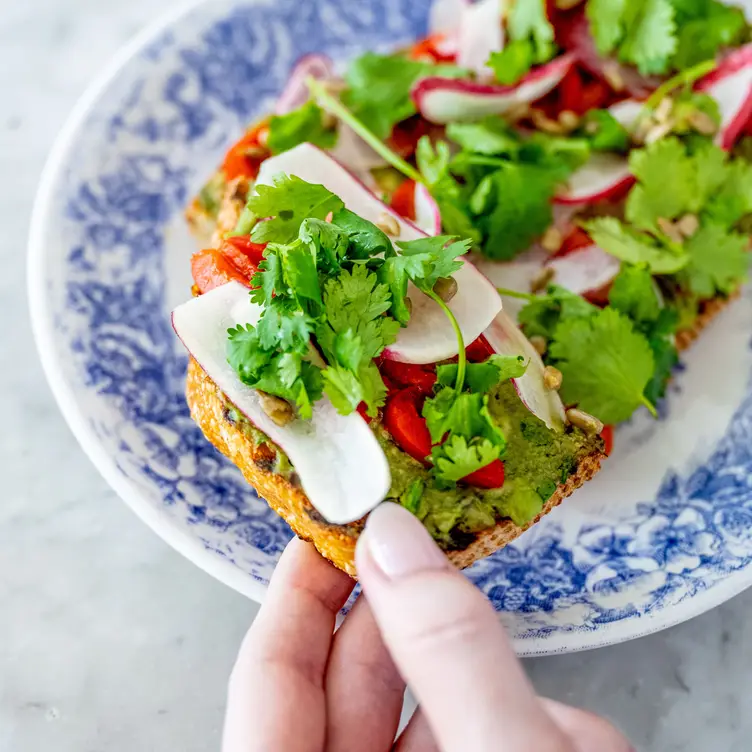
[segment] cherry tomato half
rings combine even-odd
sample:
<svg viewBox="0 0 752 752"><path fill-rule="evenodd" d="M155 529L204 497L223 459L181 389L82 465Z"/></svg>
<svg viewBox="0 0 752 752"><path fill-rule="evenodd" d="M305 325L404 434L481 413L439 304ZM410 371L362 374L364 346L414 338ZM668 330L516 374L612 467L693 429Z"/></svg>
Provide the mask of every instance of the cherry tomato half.
<svg viewBox="0 0 752 752"><path fill-rule="evenodd" d="M589 234L583 229L579 227L575 227L564 239L558 251L556 252L555 257L565 256L577 250L591 246L593 242Z"/></svg>
<svg viewBox="0 0 752 752"><path fill-rule="evenodd" d="M391 198L391 207L404 218L414 221L416 217L414 196L415 192L415 181L408 179L401 183Z"/></svg>
<svg viewBox="0 0 752 752"><path fill-rule="evenodd" d="M415 115L395 125L387 141L390 148L404 158L409 158L415 153L418 142L422 136L427 135L429 130L429 124L419 115Z"/></svg>
<svg viewBox="0 0 752 752"><path fill-rule="evenodd" d="M606 456L610 456L612 452L613 448L614 440L614 427L611 425L606 425L601 433L601 437L603 438L605 445L605 452Z"/></svg>
<svg viewBox="0 0 752 752"><path fill-rule="evenodd" d="M227 180L230 181L243 176L254 179L257 175L260 165L269 154L265 147L260 143L260 137L267 129L267 124L264 120L253 127L228 151L222 166L222 170Z"/></svg>
<svg viewBox="0 0 752 752"><path fill-rule="evenodd" d="M463 478L461 482L474 486L487 489L501 488L504 485L505 475L504 463L498 459L488 465Z"/></svg>
<svg viewBox="0 0 752 752"><path fill-rule="evenodd" d="M216 249L208 249L192 255L191 264L191 269L194 282L202 294L231 281L239 281L247 287L250 279L229 259L220 251Z"/></svg>
<svg viewBox="0 0 752 752"><path fill-rule="evenodd" d="M487 340L482 334L477 339L467 346L466 351L467 359L473 363L481 363L486 361L490 357L495 354L495 352Z"/></svg>
<svg viewBox="0 0 752 752"><path fill-rule="evenodd" d="M394 383L402 387L416 387L422 394L430 394L436 382L436 370L434 365L420 365L403 363L385 359L380 362L379 371Z"/></svg>
<svg viewBox="0 0 752 752"><path fill-rule="evenodd" d="M456 55L442 51L442 43L444 40L444 35L440 34L435 34L417 42L410 50L410 58L416 60L424 60L438 63L445 62L454 62Z"/></svg>
<svg viewBox="0 0 752 752"><path fill-rule="evenodd" d="M259 265L263 259L263 253L267 244L257 244L252 242L248 236L233 236L225 239L220 248L221 253L235 264L235 265L247 278L250 281L258 269Z"/></svg>
<svg viewBox="0 0 752 752"><path fill-rule="evenodd" d="M430 465L426 459L431 453L432 445L430 434L425 421L421 414L422 406L426 396L416 387L410 387L394 394L387 402L384 414L385 426L397 444L412 457L426 466Z"/></svg>

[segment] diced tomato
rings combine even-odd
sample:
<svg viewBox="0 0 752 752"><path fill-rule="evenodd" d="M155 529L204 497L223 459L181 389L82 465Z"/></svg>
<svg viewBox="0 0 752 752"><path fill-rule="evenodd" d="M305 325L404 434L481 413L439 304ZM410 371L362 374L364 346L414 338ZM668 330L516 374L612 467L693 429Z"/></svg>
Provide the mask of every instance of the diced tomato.
<svg viewBox="0 0 752 752"><path fill-rule="evenodd" d="M387 402L384 414L385 426L396 443L413 458L427 466L431 464L425 459L431 454L432 444L430 435L425 420L420 413L425 396L417 387L410 387L394 394Z"/></svg>
<svg viewBox="0 0 752 752"><path fill-rule="evenodd" d="M576 66L572 66L559 84L558 94L560 110L569 110L579 114L583 93L583 82L579 72Z"/></svg>
<svg viewBox="0 0 752 752"><path fill-rule="evenodd" d="M247 177L252 179L257 176L260 165L270 155L258 138L267 130L267 122L261 122L249 130L228 152L222 166L222 170L227 180L233 180L239 177Z"/></svg>
<svg viewBox="0 0 752 752"><path fill-rule="evenodd" d="M422 393L427 394L431 392L436 382L436 370L434 365L421 365L404 363L383 359L380 364L379 369L381 373L395 383L403 387L417 387Z"/></svg>
<svg viewBox="0 0 752 752"><path fill-rule="evenodd" d="M429 124L419 115L415 115L395 125L390 136L387 140L387 144L396 152L404 158L409 158L415 153L418 142L422 136L427 135L429 130Z"/></svg>
<svg viewBox="0 0 752 752"><path fill-rule="evenodd" d="M404 218L414 221L416 217L414 196L415 190L415 181L411 180L405 180L397 189L391 197L391 207Z"/></svg>
<svg viewBox="0 0 752 752"><path fill-rule="evenodd" d="M234 263L218 250L214 249L208 249L192 255L191 264L192 276L197 287L202 294L231 281L237 281L247 286L249 282L248 278Z"/></svg>
<svg viewBox="0 0 752 752"><path fill-rule="evenodd" d="M220 247L220 251L237 266L237 267L250 281L255 274L259 265L263 259L263 253L267 244L261 244L253 243L249 236L233 236L225 239Z"/></svg>
<svg viewBox="0 0 752 752"><path fill-rule="evenodd" d="M436 62L454 62L456 56L442 51L441 45L445 38L443 34L434 34L414 44L410 51L410 58L416 60L424 60Z"/></svg>
<svg viewBox="0 0 752 752"><path fill-rule="evenodd" d="M495 354L495 352L487 340L482 334L473 342L467 346L466 351L467 358L470 362L477 363L485 362L490 357Z"/></svg>
<svg viewBox="0 0 752 752"><path fill-rule="evenodd" d="M579 227L575 227L564 239L561 246L554 256L558 257L565 256L577 250L591 246L594 243L588 233L583 229Z"/></svg>
<svg viewBox="0 0 752 752"><path fill-rule="evenodd" d="M501 488L504 485L505 475L504 463L498 459L488 465L463 478L461 482L474 486L487 489Z"/></svg>
<svg viewBox="0 0 752 752"><path fill-rule="evenodd" d="M605 444L605 455L610 456L613 450L614 438L614 427L611 425L606 425L603 430L601 434Z"/></svg>

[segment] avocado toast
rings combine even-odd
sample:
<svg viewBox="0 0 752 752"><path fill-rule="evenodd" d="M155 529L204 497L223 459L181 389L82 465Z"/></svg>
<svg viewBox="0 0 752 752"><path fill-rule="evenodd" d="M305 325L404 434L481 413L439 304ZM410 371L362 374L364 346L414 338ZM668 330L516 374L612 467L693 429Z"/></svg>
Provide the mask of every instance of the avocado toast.
<svg viewBox="0 0 752 752"><path fill-rule="evenodd" d="M360 410L388 467L389 487L381 497L397 500L417 514L457 566L465 566L511 541L597 471L615 425L643 406L654 413L682 349L737 295L748 269L748 226L752 208L752 177L744 137L752 99L752 47L742 45L749 32L736 13L725 20L731 32L700 61L676 52L651 71L621 50L602 51L596 2L538 17L528 38L520 31L518 14L544 5L536 0L517 0L500 20L508 42L478 63L446 29L391 57L367 53L352 64L343 82L324 60L313 70L296 70L282 99L289 105L250 128L188 211L189 221L210 247L193 258L194 293L207 294L220 281L263 287L256 271L268 272L269 256L283 258L266 226L291 209L286 204L257 206L258 194L294 175L313 186L322 184L371 228L356 233L332 216L301 215L295 228L317 218L346 231L345 273L363 265L390 293L389 316L401 327L395 342L365 361L379 373L378 397L362 373L348 389L323 388L324 398L351 417ZM291 525L337 565L353 574L352 552L366 512L345 521L323 513L280 435L278 442L232 400L200 358L189 367L188 396L192 414L210 440L239 466L248 480ZM413 222L429 236L440 236L421 272L404 282L426 294L460 290L473 299L474 283L437 270L448 248L457 250L454 265L471 248L471 259L500 290L505 310L517 319L518 330L480 294L472 327L460 320L461 340L453 349L426 354L399 343L414 330L432 333L442 306L405 311L410 294L383 267L410 266ZM390 207L353 208L351 190L340 191L306 141L328 150ZM319 343L317 328L329 314L313 314L308 301L298 312L313 318L310 341L321 358L320 370L344 368L357 376L366 362L338 362L335 350ZM452 425L459 408L446 407L442 424L432 407L474 401L473 419ZM500 377L477 391L466 379L473 370L494 366ZM582 49L582 18L588 18L600 63ZM514 69L512 48L538 45L524 70ZM358 246L375 227L391 241L372 244L368 256ZM294 420L306 419L285 386L272 393L293 407ZM258 372L242 378L248 389L266 391ZM465 352L466 376L453 382L460 353ZM331 271L318 268L320 290L334 281ZM462 438L466 474L459 476L457 448ZM292 234L283 241L320 244L320 240ZM279 292L256 300L274 310ZM509 359L518 356L526 373L517 376ZM676 11L677 35L691 22ZM300 302L284 272L281 284Z"/></svg>

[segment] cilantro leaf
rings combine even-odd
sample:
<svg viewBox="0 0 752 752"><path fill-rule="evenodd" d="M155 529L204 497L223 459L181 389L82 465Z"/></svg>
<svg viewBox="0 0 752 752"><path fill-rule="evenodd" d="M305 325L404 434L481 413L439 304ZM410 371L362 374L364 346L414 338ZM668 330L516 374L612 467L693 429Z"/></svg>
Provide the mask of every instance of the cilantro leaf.
<svg viewBox="0 0 752 752"><path fill-rule="evenodd" d="M345 270L337 277L328 281L325 286L324 295L324 305L327 323L326 327L335 334L349 330L360 339L363 350L362 360L369 361L381 353L385 347L394 342L400 327L398 322L391 318L382 315L390 309L391 303L390 289L380 282L376 274L361 265L355 265L350 272ZM330 359L334 353L335 345L329 343L333 340L323 331L319 331L316 336Z"/></svg>
<svg viewBox="0 0 752 752"><path fill-rule="evenodd" d="M299 241L278 248L282 264L283 275L292 295L296 297L300 305L309 312L314 314L320 310L323 304L315 255L311 247Z"/></svg>
<svg viewBox="0 0 752 752"><path fill-rule="evenodd" d="M437 141L434 145L429 136L422 136L418 142L416 149L416 163L419 170L429 185L435 184L448 174L448 170L451 157L451 152L448 144L444 141Z"/></svg>
<svg viewBox="0 0 752 752"><path fill-rule="evenodd" d="M686 153L685 146L676 138L665 138L654 143L646 148L633 151L629 158L630 170L640 183L629 194L626 211L627 219L641 229L653 229L658 218L672 219L689 210L695 199L696 173L692 160Z"/></svg>
<svg viewBox="0 0 752 752"><path fill-rule="evenodd" d="M258 218L272 217L268 221L259 221L253 229L252 238L255 243L273 242L283 244L292 242L298 235L301 224L307 218L325 219L330 212L336 212L344 206L342 200L322 186L308 183L293 175L277 175L272 186L257 186L256 193L248 197L247 208Z"/></svg>
<svg viewBox="0 0 752 752"><path fill-rule="evenodd" d="M533 59L536 64L544 63L552 58L556 50L556 46L554 42L554 29L547 17L545 0L515 0L507 17L507 31L512 42L530 41L532 47Z"/></svg>
<svg viewBox="0 0 752 752"><path fill-rule="evenodd" d="M378 279L389 289L391 296L390 314L404 327L409 323L410 313L405 300L407 295L408 281L412 278L421 278L427 274L427 268L430 263L430 257L427 253L420 256L395 256L387 258L378 271Z"/></svg>
<svg viewBox="0 0 752 752"><path fill-rule="evenodd" d="M394 254L392 242L386 234L373 223L360 217L344 207L333 215L332 224L342 229L349 238L351 245L350 257L354 259L368 259L380 255L388 256Z"/></svg>
<svg viewBox="0 0 752 752"><path fill-rule="evenodd" d="M752 164L742 159L736 159L728 165L723 181L717 184L712 192L707 208L708 215L714 222L729 226L736 224L744 216L752 212Z"/></svg>
<svg viewBox="0 0 752 752"><path fill-rule="evenodd" d="M501 166L497 171L484 178L479 185L471 205L477 216L476 222L483 234L483 252L488 257L497 260L508 260L524 250L552 224L551 200L559 182L559 177L550 171L536 166L509 162Z"/></svg>
<svg viewBox="0 0 752 752"><path fill-rule="evenodd" d="M274 305L267 307L257 325L257 329L261 346L271 350L277 348L287 351L307 352L312 331L313 319L295 306L293 301L288 300L275 301Z"/></svg>
<svg viewBox="0 0 752 752"><path fill-rule="evenodd" d="M260 348L258 332L251 324L246 326L240 325L228 330L228 362L244 383L254 382L263 368L267 366L273 357L273 352Z"/></svg>
<svg viewBox="0 0 752 752"><path fill-rule="evenodd" d="M746 278L749 266L750 258L748 251L748 238L740 234L728 231L722 226L712 223L703 226L687 241L686 246L690 261L683 274L690 290L701 298L710 298L718 294L728 294L735 290Z"/></svg>
<svg viewBox="0 0 752 752"><path fill-rule="evenodd" d="M677 47L676 30L673 6L669 0L588 0L587 14L597 49L603 55L612 54L618 47L618 57L623 62L636 65L642 74L660 74L668 71L670 61Z"/></svg>
<svg viewBox="0 0 752 752"><path fill-rule="evenodd" d="M527 364L522 356L508 356L495 354L483 363L468 363L466 368L465 381L466 387L473 392L485 394L499 384L508 379L521 377L527 369ZM458 364L447 364L437 366L437 380L440 385L455 388L458 370Z"/></svg>
<svg viewBox="0 0 752 752"><path fill-rule="evenodd" d="M588 0L586 14L590 23L590 29L598 51L603 55L607 55L614 51L624 35L624 30L622 20L626 6L628 0Z"/></svg>
<svg viewBox="0 0 752 752"><path fill-rule="evenodd" d="M624 264L615 279L609 292L609 301L610 305L636 322L653 322L658 318L661 306L652 276L645 267Z"/></svg>
<svg viewBox="0 0 752 752"><path fill-rule="evenodd" d="M384 55L368 52L353 61L346 74L347 89L343 96L344 102L356 117L378 137L384 140L389 136L394 125L408 118L416 113L415 105L410 96L411 89L418 79L427 75L451 77L464 77L468 73L452 65L436 65L411 59L398 54Z"/></svg>
<svg viewBox="0 0 752 752"><path fill-rule="evenodd" d="M666 389L673 370L679 362L678 352L673 338L678 322L678 314L672 309L663 309L662 314L666 314L665 318L669 323L667 333L660 333L661 324L654 324L654 333L647 334L649 344L652 350L655 364L655 371L644 392L646 398L650 403L654 404L665 395Z"/></svg>
<svg viewBox="0 0 752 752"><path fill-rule="evenodd" d="M595 314L598 308L579 295L572 293L564 288L551 285L546 295L537 296L525 305L519 313L518 318L520 325L527 337L541 336L547 340L552 338L561 319L572 320L579 318L587 318Z"/></svg>
<svg viewBox="0 0 752 752"><path fill-rule="evenodd" d="M259 265L258 270L252 280L251 300L255 303L260 304L270 305L275 293L285 291L285 284L281 260L276 247L270 244L264 251L264 259Z"/></svg>
<svg viewBox="0 0 752 752"><path fill-rule="evenodd" d="M433 448L432 459L439 478L450 483L456 482L495 461L500 455L500 448L487 439L482 439L469 442L464 436L453 435L444 443Z"/></svg>
<svg viewBox="0 0 752 752"><path fill-rule="evenodd" d="M342 260L347 256L350 243L347 233L335 225L319 219L310 218L303 221L299 231L299 237L313 252L317 268L324 273L333 273L338 271L341 267Z"/></svg>
<svg viewBox="0 0 752 752"><path fill-rule="evenodd" d="M612 308L605 308L589 318L561 322L556 331L556 337L550 347L550 354L563 374L562 397L566 404L575 404L608 424L617 423L629 418L638 407L646 402L644 391L655 371L655 363L652 350L646 338L636 331L628 318Z"/></svg>
<svg viewBox="0 0 752 752"><path fill-rule="evenodd" d="M513 85L519 82L531 69L535 60L535 50L532 41L527 39L513 41L506 45L503 50L492 52L486 64L493 69L496 81L503 85Z"/></svg>
<svg viewBox="0 0 752 752"><path fill-rule="evenodd" d="M676 30L673 8L669 0L632 0L624 6L625 37L620 46L619 57L622 62L634 63L642 74L662 74L669 70L669 62L677 47Z"/></svg>
<svg viewBox="0 0 752 752"><path fill-rule="evenodd" d="M673 67L679 70L683 70L705 60L714 58L721 47L734 46L742 42L747 26L743 10L737 7L731 7L715 0L690 0L672 0L676 13L678 28L678 40L676 53L673 59Z"/></svg>
<svg viewBox="0 0 752 752"><path fill-rule="evenodd" d="M325 126L322 109L313 101L309 101L297 109L284 115L275 115L270 118L267 145L272 154L278 154L287 151L304 142L308 142L325 149L333 148L337 139L337 130Z"/></svg>
<svg viewBox="0 0 752 752"><path fill-rule="evenodd" d="M502 447L506 444L505 436L492 417L488 409L488 396L480 393L457 393L454 389L444 388L434 397L424 403L423 414L433 442L438 444L446 434L461 435L468 439L483 437Z"/></svg>
<svg viewBox="0 0 752 752"><path fill-rule="evenodd" d="M601 217L583 223L583 227L587 230L595 243L607 252L623 261L633 264L646 264L654 274L674 274L688 264L688 256L684 253L676 253L672 250L660 245L648 235L637 232L613 217Z"/></svg>
<svg viewBox="0 0 752 752"><path fill-rule="evenodd" d="M363 400L363 388L361 382L356 374L342 366L334 365L323 370L324 392L340 414L347 415L353 413Z"/></svg>
<svg viewBox="0 0 752 752"><path fill-rule="evenodd" d="M459 241L451 236L442 235L401 242L397 243L404 258L416 258L421 260L420 266L407 265L406 268L411 280L417 287L425 292L432 289L439 279L451 277L455 272L462 268L463 262L457 259L461 256L468 253L470 249L470 241L465 240ZM422 262L427 258L427 263Z"/></svg>
<svg viewBox="0 0 752 752"><path fill-rule="evenodd" d="M477 122L458 122L447 124L446 136L465 150L473 153L489 155L501 155L516 158L519 153L521 145L521 139L502 118L497 116L485 118Z"/></svg>
<svg viewBox="0 0 752 752"><path fill-rule="evenodd" d="M589 142L592 149L598 151L608 151L620 153L625 153L629 150L630 142L630 135L626 128L607 110L601 109L595 109L587 112L584 117L582 128L580 132Z"/></svg>

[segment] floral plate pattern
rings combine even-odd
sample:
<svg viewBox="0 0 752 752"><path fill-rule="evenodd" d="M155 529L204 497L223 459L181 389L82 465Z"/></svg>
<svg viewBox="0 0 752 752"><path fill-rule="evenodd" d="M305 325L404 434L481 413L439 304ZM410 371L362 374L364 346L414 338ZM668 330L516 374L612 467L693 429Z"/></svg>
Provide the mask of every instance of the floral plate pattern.
<svg viewBox="0 0 752 752"><path fill-rule="evenodd" d="M64 413L85 450L118 493L164 539L212 575L256 600L262 598L276 561L292 533L247 486L236 469L210 446L190 419L183 395L186 357L169 324L169 309L189 296L188 256L196 248L180 217L186 203L250 119L270 108L298 56L320 50L342 61L366 48L389 48L424 33L429 0L202 1L174 14L134 42L81 102L60 137L45 173L34 216L30 250L30 297L36 336L48 378ZM752 583L752 298L749 292L715 322L678 372L658 423L641 414L617 432L615 453L598 477L518 541L467 571L502 613L521 655L568 651L613 643L663 628L715 606Z"/></svg>

